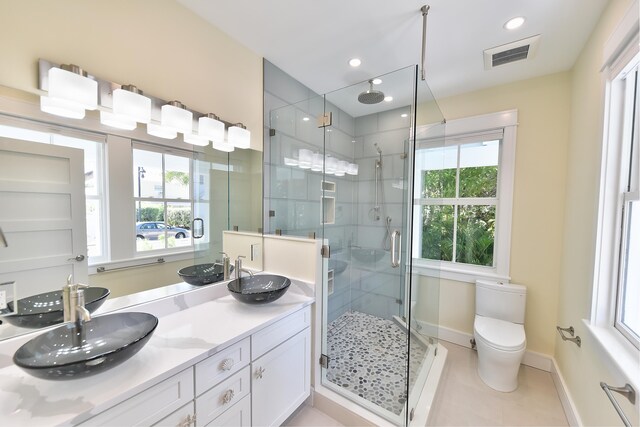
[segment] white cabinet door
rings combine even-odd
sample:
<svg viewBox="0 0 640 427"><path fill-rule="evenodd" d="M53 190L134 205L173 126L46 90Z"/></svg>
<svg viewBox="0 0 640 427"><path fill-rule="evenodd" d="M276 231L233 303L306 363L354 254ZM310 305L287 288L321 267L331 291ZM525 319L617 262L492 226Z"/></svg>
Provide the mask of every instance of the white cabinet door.
<svg viewBox="0 0 640 427"><path fill-rule="evenodd" d="M252 426L268 426L281 425L310 394L310 343L311 339L310 328L307 328L253 362L251 375L252 419Z"/></svg>
<svg viewBox="0 0 640 427"><path fill-rule="evenodd" d="M59 289L64 285L69 274L73 274L74 281L86 283L88 278L84 176L84 159L82 150L46 144L0 138L0 225L6 237L8 247L0 248L0 283L16 281L18 298Z"/></svg>

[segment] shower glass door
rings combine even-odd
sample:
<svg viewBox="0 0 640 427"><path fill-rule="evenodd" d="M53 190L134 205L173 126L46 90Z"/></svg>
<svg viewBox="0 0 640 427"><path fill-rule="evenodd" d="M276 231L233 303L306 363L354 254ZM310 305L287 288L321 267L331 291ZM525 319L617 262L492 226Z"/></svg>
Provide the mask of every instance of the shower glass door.
<svg viewBox="0 0 640 427"><path fill-rule="evenodd" d="M322 371L323 385L397 425L404 425L409 381L409 329L407 325L409 295L410 241L410 167L416 72L415 67L408 67L325 95L325 113L332 117L324 126L325 165L323 183L323 236L332 248L323 300L323 354L329 359ZM337 164L347 168L346 174L333 166Z"/></svg>

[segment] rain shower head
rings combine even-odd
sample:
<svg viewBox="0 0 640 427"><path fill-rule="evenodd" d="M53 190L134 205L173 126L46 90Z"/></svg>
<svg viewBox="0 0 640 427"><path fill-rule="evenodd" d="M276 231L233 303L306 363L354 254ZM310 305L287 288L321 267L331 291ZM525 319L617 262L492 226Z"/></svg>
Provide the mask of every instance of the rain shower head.
<svg viewBox="0 0 640 427"><path fill-rule="evenodd" d="M373 80L369 80L370 87L369 90L363 92L358 95L358 102L365 104L375 104L379 103L383 101L385 97L384 93L373 89Z"/></svg>

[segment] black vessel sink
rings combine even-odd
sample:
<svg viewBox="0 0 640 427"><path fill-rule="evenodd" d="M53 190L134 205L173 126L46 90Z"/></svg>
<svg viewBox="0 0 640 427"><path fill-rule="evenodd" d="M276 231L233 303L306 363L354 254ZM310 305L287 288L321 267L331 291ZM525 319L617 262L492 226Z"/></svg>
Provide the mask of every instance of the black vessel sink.
<svg viewBox="0 0 640 427"><path fill-rule="evenodd" d="M242 302L252 304L262 304L274 301L281 297L287 290L291 283L290 279L283 276L275 275L263 274L250 277L243 277L239 279L235 279L228 283L227 287L233 297Z"/></svg>
<svg viewBox="0 0 640 427"><path fill-rule="evenodd" d="M151 314L138 312L118 313L96 317L79 327L74 322L69 322L36 337L26 343L17 350L13 358L14 363L28 373L38 378L58 380L74 379L93 375L117 366L138 352L150 338L158 323L158 319Z"/></svg>
<svg viewBox="0 0 640 427"><path fill-rule="evenodd" d="M346 261L334 259L329 259L328 265L328 269L334 271L334 275L338 275L345 271L348 265Z"/></svg>
<svg viewBox="0 0 640 427"><path fill-rule="evenodd" d="M224 279L223 265L218 263L209 263L205 264L199 264L183 268L178 271L178 275L187 283L197 286L201 286L220 281ZM234 266L230 266L230 272L234 270Z"/></svg>
<svg viewBox="0 0 640 427"><path fill-rule="evenodd" d="M3 320L15 326L30 328L39 328L49 326L63 322L63 308L62 291L58 290L27 297L17 301L17 313L12 315L5 316ZM89 287L84 289L85 301L85 306L91 313L98 309L105 301L110 292L108 289L99 287ZM9 302L7 305L12 312L14 309L14 302Z"/></svg>

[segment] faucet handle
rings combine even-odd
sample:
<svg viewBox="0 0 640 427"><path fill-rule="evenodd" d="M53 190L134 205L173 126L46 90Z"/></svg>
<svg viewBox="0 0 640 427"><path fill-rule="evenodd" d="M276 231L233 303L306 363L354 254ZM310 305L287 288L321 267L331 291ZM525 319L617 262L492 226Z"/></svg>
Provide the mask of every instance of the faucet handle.
<svg viewBox="0 0 640 427"><path fill-rule="evenodd" d="M222 251L221 251L218 253L223 255L223 258L229 258L228 254L226 252Z"/></svg>

